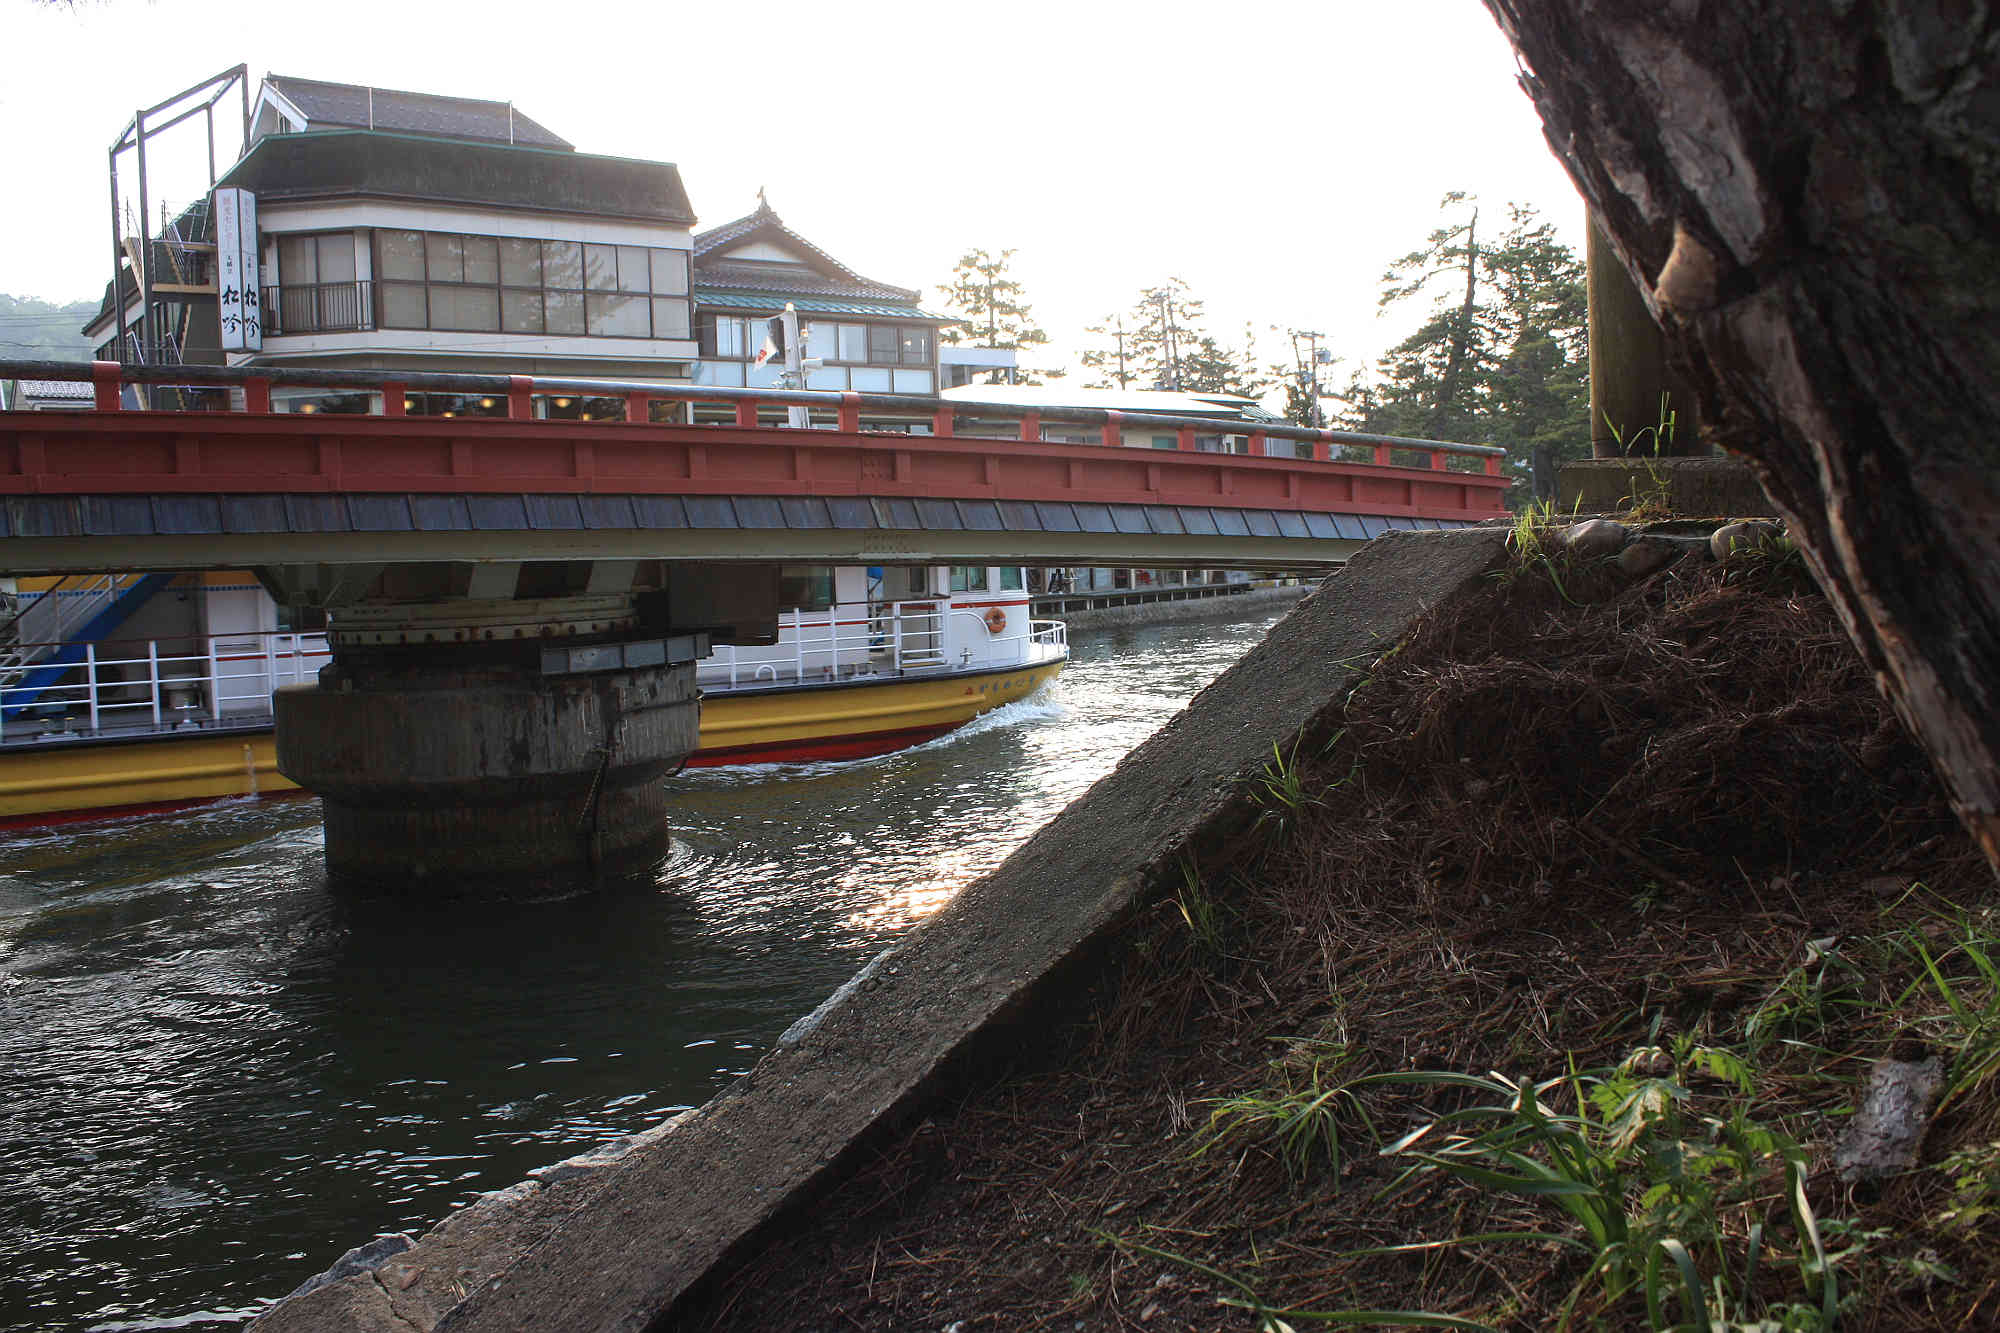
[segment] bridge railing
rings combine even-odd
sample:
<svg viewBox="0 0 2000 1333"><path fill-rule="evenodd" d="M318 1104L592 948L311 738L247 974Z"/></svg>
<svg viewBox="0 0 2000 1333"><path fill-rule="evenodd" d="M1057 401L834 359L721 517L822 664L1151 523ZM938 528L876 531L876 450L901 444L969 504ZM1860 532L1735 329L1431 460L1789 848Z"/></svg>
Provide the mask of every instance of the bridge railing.
<svg viewBox="0 0 2000 1333"><path fill-rule="evenodd" d="M1051 424L1094 427L1098 444L1124 448L1126 430L1173 438L1176 452L1198 452L1202 436L1246 436L1249 456L1303 459L1305 445L1312 460L1500 475L1504 449L1483 445L1197 416L947 401L933 396L668 384L635 381L443 372L394 372L283 367L239 367L0 360L0 377L92 383L96 411L120 412L126 384L228 389L244 413L272 413L274 387L366 394L367 414L391 417L439 415L529 420L594 421L765 429L787 429L769 418L774 409L806 408L809 429L911 433L912 425L936 439L960 437L962 418L1012 423L1018 440L1041 443ZM702 420L698 409L726 409L722 420ZM456 405L426 412L442 395ZM991 440L993 435L976 432L963 438ZM351 411L349 402L325 410Z"/></svg>

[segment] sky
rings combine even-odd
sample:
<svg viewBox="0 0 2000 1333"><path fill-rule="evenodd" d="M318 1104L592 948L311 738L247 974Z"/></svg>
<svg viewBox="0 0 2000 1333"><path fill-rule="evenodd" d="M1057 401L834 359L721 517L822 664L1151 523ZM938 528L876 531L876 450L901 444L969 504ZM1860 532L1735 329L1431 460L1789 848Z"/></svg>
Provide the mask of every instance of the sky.
<svg viewBox="0 0 2000 1333"><path fill-rule="evenodd" d="M1417 311L1378 315L1381 273L1440 223L1439 198L1453 189L1474 193L1497 223L1509 200L1533 205L1580 251L1584 209L1516 82L1515 57L1479 0L1026 0L984 5L897 0L523 4L438 4L432 0L224 3L203 0L0 0L0 140L14 173L0 217L0 292L63 301L101 294L111 263L106 152L134 111L241 62L254 80L271 73L508 101L587 152L676 162L704 228L750 212L760 186L789 226L867 277L924 291L928 307L967 248L1014 249L1013 269L1060 362L1087 341L1083 330L1172 275L1205 301L1211 331L1235 345L1253 325L1264 361L1290 356L1286 328L1317 328L1344 363L1328 383L1375 357L1417 321ZM207 188L199 119L180 128L149 163L154 197L183 203ZM238 151L238 131L218 135L224 164Z"/></svg>

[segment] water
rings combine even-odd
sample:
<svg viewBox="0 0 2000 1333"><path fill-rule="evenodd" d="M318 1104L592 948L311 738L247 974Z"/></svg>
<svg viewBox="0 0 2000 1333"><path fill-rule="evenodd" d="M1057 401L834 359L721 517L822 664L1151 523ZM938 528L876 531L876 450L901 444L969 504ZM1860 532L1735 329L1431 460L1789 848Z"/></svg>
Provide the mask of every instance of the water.
<svg viewBox="0 0 2000 1333"><path fill-rule="evenodd" d="M515 1183L530 1169L655 1124L721 1089L868 958L1010 852L1260 637L1270 616L1251 621L1077 634L1066 675L1043 692L918 749L852 763L700 771L677 777L675 846L651 874L598 893L504 907L353 898L327 888L315 801L244 803L10 837L0 858L0 1330L217 1328L237 1323L376 1232L423 1229L480 1193Z"/></svg>

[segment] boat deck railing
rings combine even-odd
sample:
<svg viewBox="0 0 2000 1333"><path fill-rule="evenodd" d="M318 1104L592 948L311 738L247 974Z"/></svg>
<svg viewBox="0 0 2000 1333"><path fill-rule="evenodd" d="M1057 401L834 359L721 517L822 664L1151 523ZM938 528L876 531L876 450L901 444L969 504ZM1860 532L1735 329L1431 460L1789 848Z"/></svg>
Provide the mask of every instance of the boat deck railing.
<svg viewBox="0 0 2000 1333"><path fill-rule="evenodd" d="M843 603L820 611L792 611L780 617L781 643L770 647L719 646L697 668L697 683L707 693L916 677L1039 665L1067 657L1066 627L1060 622L1009 619L1009 627L996 634L985 625L985 607L952 607L945 599L937 598L870 606Z"/></svg>
<svg viewBox="0 0 2000 1333"><path fill-rule="evenodd" d="M30 744L55 739L129 735L134 733L270 723L272 692L281 685L311 681L331 657L323 634L279 631L86 643L62 683L36 686L12 683L0 687L0 745Z"/></svg>

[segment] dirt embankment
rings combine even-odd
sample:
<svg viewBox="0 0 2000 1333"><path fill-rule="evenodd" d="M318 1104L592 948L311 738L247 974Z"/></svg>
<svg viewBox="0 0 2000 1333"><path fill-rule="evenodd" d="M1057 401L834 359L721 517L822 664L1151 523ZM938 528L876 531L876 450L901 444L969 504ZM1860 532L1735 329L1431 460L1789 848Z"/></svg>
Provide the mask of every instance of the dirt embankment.
<svg viewBox="0 0 2000 1333"><path fill-rule="evenodd" d="M1604 563L1528 560L1432 617L1257 782L1261 819L1238 843L1209 855L1131 931L1121 961L1075 1018L951 1109L925 1120L709 1290L677 1327L784 1329L1216 1329L1312 1325L1311 1312L1422 1311L1498 1328L1688 1326L1773 1319L1772 1328L1977 1328L2000 1323L2000 1100L2000 977L1988 873L1956 826L1924 758L1885 707L1795 555L1768 550L1721 567L1692 555L1635 584ZM1915 1168L1862 1184L1842 1180L1831 1157L1873 1061L1935 1059L1944 1087Z"/></svg>

